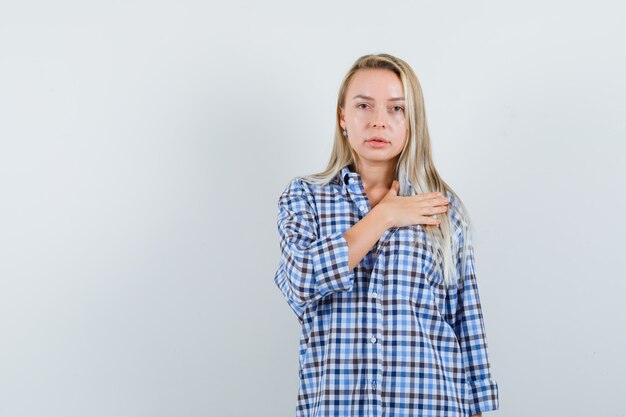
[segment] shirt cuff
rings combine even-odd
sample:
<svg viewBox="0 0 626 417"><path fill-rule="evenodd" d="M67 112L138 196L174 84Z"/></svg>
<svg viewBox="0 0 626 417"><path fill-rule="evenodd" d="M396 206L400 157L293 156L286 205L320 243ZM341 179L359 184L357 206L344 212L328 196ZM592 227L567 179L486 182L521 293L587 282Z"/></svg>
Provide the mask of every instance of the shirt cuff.
<svg viewBox="0 0 626 417"><path fill-rule="evenodd" d="M499 409L498 383L494 379L488 378L490 379L484 379L468 382L469 388L469 412L470 416L479 413Z"/></svg>
<svg viewBox="0 0 626 417"><path fill-rule="evenodd" d="M315 271L316 287L319 293L323 296L331 292L344 291L348 291L352 289L355 277L354 269L349 269L348 252L348 244L342 232L336 232L318 241L318 246L312 250L312 254L313 270Z"/></svg>

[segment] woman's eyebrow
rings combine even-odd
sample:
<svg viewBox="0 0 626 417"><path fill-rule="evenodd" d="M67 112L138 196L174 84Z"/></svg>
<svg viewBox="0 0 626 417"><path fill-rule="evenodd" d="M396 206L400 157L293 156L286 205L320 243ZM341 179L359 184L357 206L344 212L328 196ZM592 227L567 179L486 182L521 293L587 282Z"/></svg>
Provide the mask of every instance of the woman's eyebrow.
<svg viewBox="0 0 626 417"><path fill-rule="evenodd" d="M354 95L353 100L355 99L362 98L360 99L373 100L374 102L374 98L367 96L359 94L355 96ZM402 97L395 97L388 99L388 101L402 101L406 98Z"/></svg>

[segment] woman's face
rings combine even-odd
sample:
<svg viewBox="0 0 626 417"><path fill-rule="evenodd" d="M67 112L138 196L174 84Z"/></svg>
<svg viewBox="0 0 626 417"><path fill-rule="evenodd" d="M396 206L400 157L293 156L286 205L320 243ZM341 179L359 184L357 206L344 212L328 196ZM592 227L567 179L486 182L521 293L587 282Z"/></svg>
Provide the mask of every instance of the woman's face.
<svg viewBox="0 0 626 417"><path fill-rule="evenodd" d="M344 105L344 109L340 109L340 124L343 130L347 130L347 139L360 159L374 162L391 160L401 152L407 136L407 129L405 115L405 104L402 84L399 78L392 71L384 69L366 69L357 71L352 78L347 89ZM376 136L383 138L383 142L376 142L369 139Z"/></svg>

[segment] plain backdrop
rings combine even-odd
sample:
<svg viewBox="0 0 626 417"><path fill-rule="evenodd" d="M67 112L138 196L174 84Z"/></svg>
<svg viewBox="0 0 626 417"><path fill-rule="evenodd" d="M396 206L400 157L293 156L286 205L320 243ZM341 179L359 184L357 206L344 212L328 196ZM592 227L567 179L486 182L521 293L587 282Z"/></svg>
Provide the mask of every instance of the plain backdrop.
<svg viewBox="0 0 626 417"><path fill-rule="evenodd" d="M360 55L385 52L401 57L413 67L423 87L436 167L465 202L475 223L476 266L494 378L500 387L500 409L485 416L626 416L623 403L626 346L625 317L626 149L626 4L622 1L446 1L242 2L182 1L0 1L0 415L8 417L246 416L293 417L297 396L299 324L272 280L280 258L276 221L278 197L291 177L323 170L330 156L339 81Z"/></svg>

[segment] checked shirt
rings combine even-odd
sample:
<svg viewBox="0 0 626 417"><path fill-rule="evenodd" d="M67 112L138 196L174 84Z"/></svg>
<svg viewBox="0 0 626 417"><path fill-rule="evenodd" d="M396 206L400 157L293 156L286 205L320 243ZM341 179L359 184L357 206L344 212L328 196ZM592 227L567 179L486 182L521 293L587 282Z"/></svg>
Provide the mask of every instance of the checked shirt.
<svg viewBox="0 0 626 417"><path fill-rule="evenodd" d="M324 186L311 184L299 178L292 180L279 197L277 226L280 238L281 257L274 281L302 326L299 354L299 384L295 417L350 416L385 417L458 417L499 409L498 384L491 376L485 330L474 266L473 246L466 252L468 261L465 277L451 288L445 288L432 245L421 225L388 228L378 242L353 270L348 268L348 246L343 233L365 216L371 209L360 175L346 165L330 183ZM448 193L450 203L448 211L455 225L460 224L454 198ZM462 247L464 236L459 225L454 235ZM420 243L414 247L416 237Z"/></svg>

